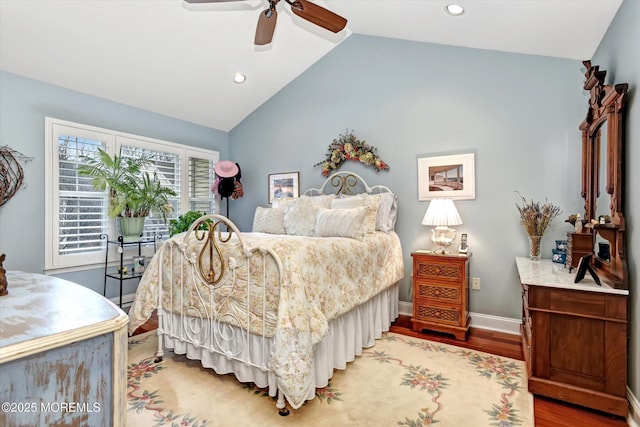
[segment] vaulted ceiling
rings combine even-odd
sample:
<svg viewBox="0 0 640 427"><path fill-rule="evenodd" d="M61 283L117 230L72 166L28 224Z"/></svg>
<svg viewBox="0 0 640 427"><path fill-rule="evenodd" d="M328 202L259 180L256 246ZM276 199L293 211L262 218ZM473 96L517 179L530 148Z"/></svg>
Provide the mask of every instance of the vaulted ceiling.
<svg viewBox="0 0 640 427"><path fill-rule="evenodd" d="M348 19L347 28L335 35L294 15L284 0L277 5L278 20L272 44L254 47L253 40L258 16L269 4L264 0L252 0L206 4L190 4L177 0L0 0L0 69L74 90L228 132L253 111L328 52L354 33L432 43L581 60L591 58L623 0L457 0L466 10L461 16L453 17L444 12L445 5L454 1L428 0L327 0L314 2ZM236 71L248 77L243 85L232 82Z"/></svg>

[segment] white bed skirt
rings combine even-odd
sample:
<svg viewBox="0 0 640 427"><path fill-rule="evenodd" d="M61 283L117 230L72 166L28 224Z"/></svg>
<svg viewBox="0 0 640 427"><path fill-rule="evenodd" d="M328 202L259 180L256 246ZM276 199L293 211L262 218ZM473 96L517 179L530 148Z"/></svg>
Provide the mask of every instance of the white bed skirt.
<svg viewBox="0 0 640 427"><path fill-rule="evenodd" d="M314 347L314 373L315 385L306 400L315 398L315 388L326 387L335 369L346 369L348 362L354 361L356 356L362 355L362 349L374 346L375 340L381 338L383 332L388 331L391 324L398 316L399 282L366 302L330 322L328 334ZM271 341L255 335L250 335L250 358L254 366L212 351L207 348L212 346L208 327L199 328L197 332L188 329L189 340L185 339L188 331L182 325L180 315L164 314L160 319L164 340L164 347L193 360L200 360L203 367L212 368L218 374L233 373L240 382L254 382L259 388L269 387L269 396L277 396L277 382L274 374L259 367L267 366ZM235 327L232 332L227 328L228 333L240 335L240 331ZM218 344L214 342L213 347L220 349ZM242 354L241 359L248 357ZM193 342L202 344L195 346Z"/></svg>

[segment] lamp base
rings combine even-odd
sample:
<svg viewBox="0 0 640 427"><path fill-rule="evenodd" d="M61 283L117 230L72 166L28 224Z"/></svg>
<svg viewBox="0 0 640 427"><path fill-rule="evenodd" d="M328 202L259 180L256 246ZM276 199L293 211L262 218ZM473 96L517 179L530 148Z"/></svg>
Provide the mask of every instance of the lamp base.
<svg viewBox="0 0 640 427"><path fill-rule="evenodd" d="M430 252L434 254L446 255L451 253L451 252L442 247L436 247Z"/></svg>
<svg viewBox="0 0 640 427"><path fill-rule="evenodd" d="M432 235L431 239L435 246L436 246L432 253L441 254L447 254L451 253L446 249L455 241L456 234L455 229L452 229L446 226L438 226L431 230L432 231Z"/></svg>

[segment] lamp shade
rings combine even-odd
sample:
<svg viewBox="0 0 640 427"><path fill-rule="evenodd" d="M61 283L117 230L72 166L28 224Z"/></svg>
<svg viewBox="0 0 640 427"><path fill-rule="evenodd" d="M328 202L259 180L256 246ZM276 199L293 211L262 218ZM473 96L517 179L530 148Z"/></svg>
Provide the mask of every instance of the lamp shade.
<svg viewBox="0 0 640 427"><path fill-rule="evenodd" d="M431 226L454 226L462 224L462 221L452 199L433 199L430 203L422 221L422 225Z"/></svg>

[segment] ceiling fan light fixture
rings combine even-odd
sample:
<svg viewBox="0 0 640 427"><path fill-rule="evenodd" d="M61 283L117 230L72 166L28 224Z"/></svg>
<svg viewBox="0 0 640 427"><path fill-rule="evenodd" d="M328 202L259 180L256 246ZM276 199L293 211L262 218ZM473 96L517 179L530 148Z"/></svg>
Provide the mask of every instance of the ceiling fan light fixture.
<svg viewBox="0 0 640 427"><path fill-rule="evenodd" d="M329 31L336 33L344 29L348 20L331 11L308 0L284 0L290 6L292 13L307 21L312 23ZM268 8L260 12L256 29L254 40L255 46L260 46L270 44L274 35L278 11L277 13L276 6L282 0L268 0ZM187 3L221 3L225 2L242 1L240 0L183 0ZM245 80L238 81L234 78L235 83L241 83Z"/></svg>
<svg viewBox="0 0 640 427"><path fill-rule="evenodd" d="M463 14L464 13L464 9L461 5L455 4L448 4L445 8L446 13L453 16L459 16Z"/></svg>
<svg viewBox="0 0 640 427"><path fill-rule="evenodd" d="M241 84L245 82L246 80L246 75L242 73L238 72L236 73L235 74L233 80L235 84Z"/></svg>

